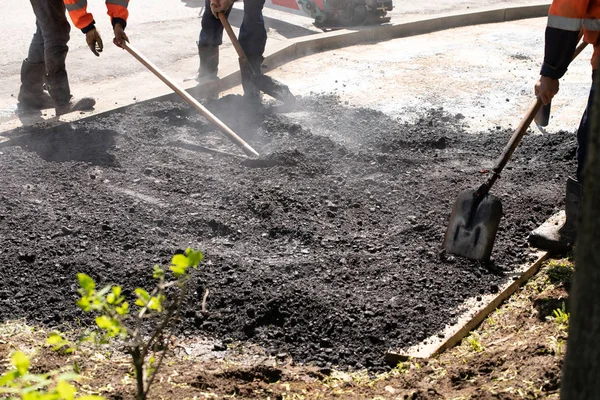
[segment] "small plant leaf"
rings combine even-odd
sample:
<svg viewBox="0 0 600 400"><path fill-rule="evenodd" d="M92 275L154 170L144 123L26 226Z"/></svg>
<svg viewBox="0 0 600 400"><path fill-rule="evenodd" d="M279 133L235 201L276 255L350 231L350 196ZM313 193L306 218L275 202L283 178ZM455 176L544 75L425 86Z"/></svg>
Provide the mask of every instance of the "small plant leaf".
<svg viewBox="0 0 600 400"><path fill-rule="evenodd" d="M60 380L57 384L55 389L57 393L60 397L60 399L68 400L72 400L75 398L76 388L70 384L65 380Z"/></svg>
<svg viewBox="0 0 600 400"><path fill-rule="evenodd" d="M93 279L88 275L83 273L78 273L77 276L80 285L82 289L89 293L94 291L95 289L95 283Z"/></svg>
<svg viewBox="0 0 600 400"><path fill-rule="evenodd" d="M62 336L58 333L56 332L52 332L49 336L46 342L49 345L56 345L64 343L65 341Z"/></svg>
<svg viewBox="0 0 600 400"><path fill-rule="evenodd" d="M119 315L127 315L129 311L129 303L127 302L125 302L121 305L116 307L115 310Z"/></svg>
<svg viewBox="0 0 600 400"><path fill-rule="evenodd" d="M95 321L99 328L103 329L108 330L113 327L114 323L113 321L110 317L103 315L96 317Z"/></svg>
<svg viewBox="0 0 600 400"><path fill-rule="evenodd" d="M16 369L20 375L25 375L27 372L29 368L30 363L29 359L24 353L20 351L17 351L11 355L11 363Z"/></svg>

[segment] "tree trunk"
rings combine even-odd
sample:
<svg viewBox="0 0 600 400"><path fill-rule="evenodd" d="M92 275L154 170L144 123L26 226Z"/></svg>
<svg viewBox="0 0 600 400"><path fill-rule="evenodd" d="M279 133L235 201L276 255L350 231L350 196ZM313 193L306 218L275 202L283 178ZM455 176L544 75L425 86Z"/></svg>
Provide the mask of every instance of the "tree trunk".
<svg viewBox="0 0 600 400"><path fill-rule="evenodd" d="M571 312L568 340L561 387L561 400L600 399L600 79L596 79L594 83L596 92L592 114L589 144L584 173L583 205L575 251L575 270L570 298Z"/></svg>

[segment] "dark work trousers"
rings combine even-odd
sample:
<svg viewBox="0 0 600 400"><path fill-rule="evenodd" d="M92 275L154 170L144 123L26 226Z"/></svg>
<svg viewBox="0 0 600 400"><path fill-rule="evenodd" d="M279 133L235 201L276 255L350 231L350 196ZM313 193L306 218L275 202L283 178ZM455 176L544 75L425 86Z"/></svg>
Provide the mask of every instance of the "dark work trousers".
<svg viewBox="0 0 600 400"><path fill-rule="evenodd" d="M593 108L595 92L595 83L596 79L600 79L600 76L595 69L593 72L593 80L588 99L587 105L581 120L577 133L578 148L577 149L577 180L581 183L583 183L583 172L588 145L590 127L590 114L594 112Z"/></svg>
<svg viewBox="0 0 600 400"><path fill-rule="evenodd" d="M252 61L261 58L265 48L267 37L262 11L264 6L265 0L244 0L244 7L243 20L241 25L238 39L248 59ZM205 0L205 8L201 23L201 29L198 44L200 46L218 46L222 44L223 32L223 27L219 19L214 16L210 9L210 0ZM230 7L225 14L229 16L232 7Z"/></svg>
<svg viewBox="0 0 600 400"><path fill-rule="evenodd" d="M30 0L36 19L36 30L29 48L28 61L32 63L45 63L50 94L58 105L69 103L70 98L70 92L65 63L68 50L67 44L70 38L70 25L66 17L66 9L63 0Z"/></svg>

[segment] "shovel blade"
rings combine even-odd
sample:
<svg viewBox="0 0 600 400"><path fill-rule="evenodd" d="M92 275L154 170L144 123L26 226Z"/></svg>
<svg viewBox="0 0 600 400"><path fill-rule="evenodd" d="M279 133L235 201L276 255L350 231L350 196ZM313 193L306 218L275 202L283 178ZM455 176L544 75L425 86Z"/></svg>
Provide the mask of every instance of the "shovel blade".
<svg viewBox="0 0 600 400"><path fill-rule="evenodd" d="M502 206L500 200L492 194L486 194L482 199L478 201L475 190L467 189L460 193L454 205L443 243L443 247L447 252L479 261L489 261L502 213Z"/></svg>
<svg viewBox="0 0 600 400"><path fill-rule="evenodd" d="M291 107L295 106L296 102L296 98L290 91L289 87L266 75L258 75L254 77L253 81L255 85L259 90L284 103L287 107Z"/></svg>

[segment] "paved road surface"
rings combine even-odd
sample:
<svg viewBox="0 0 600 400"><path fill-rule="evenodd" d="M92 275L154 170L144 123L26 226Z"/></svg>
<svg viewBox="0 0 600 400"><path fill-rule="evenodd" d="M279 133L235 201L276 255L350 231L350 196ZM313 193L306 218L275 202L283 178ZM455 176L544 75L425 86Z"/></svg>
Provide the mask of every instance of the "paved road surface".
<svg viewBox="0 0 600 400"><path fill-rule="evenodd" d="M67 65L73 93L77 95L89 95L98 99L97 112L168 93L170 89L148 72L133 58L111 44L111 28L102 0L90 0L88 8L95 16L99 30L104 35L106 46L102 56L97 59L86 47L83 34L73 28ZM132 0L130 4L130 19L127 31L132 42L139 50L177 81L189 87L192 83L183 81L195 74L198 62L195 42L199 32L202 0ZM34 27L34 18L29 2L24 0L0 0L0 8L3 16L0 32L0 123L4 128L15 125L16 94L18 93L20 64L26 53ZM483 7L540 4L533 1L493 1L442 0L422 5L417 2L395 1L395 10L391 13L393 22L416 19L443 13L476 10ZM321 32L312 26L312 19L276 10L266 9L265 13L269 34L268 46L292 38ZM222 50L222 69L230 68L238 62L231 45L226 41ZM238 27L241 20L241 4L236 4L236 9L232 14L232 24ZM25 124L33 120L23 120ZM50 111L45 117L52 116Z"/></svg>

